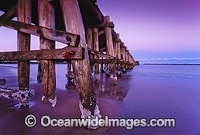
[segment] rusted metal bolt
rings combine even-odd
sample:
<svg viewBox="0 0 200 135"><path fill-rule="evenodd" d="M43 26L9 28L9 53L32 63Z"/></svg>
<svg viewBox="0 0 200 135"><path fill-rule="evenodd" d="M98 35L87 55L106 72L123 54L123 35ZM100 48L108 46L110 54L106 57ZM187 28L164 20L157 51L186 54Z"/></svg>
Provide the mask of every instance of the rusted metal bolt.
<svg viewBox="0 0 200 135"><path fill-rule="evenodd" d="M67 41L71 43L72 42L71 37L67 36L66 39Z"/></svg>
<svg viewBox="0 0 200 135"><path fill-rule="evenodd" d="M67 54L72 55L76 54L75 53L74 51L71 51Z"/></svg>

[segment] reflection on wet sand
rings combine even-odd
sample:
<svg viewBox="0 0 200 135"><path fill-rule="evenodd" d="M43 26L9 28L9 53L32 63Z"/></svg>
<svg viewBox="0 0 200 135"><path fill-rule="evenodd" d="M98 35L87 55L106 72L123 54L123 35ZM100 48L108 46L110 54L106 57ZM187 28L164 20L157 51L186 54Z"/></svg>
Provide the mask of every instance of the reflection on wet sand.
<svg viewBox="0 0 200 135"><path fill-rule="evenodd" d="M114 100L123 101L123 100L126 96L128 92L128 89L123 89L123 88L119 90L118 89L116 90L109 90L111 91L108 90L97 93L99 97L103 97L113 99Z"/></svg>
<svg viewBox="0 0 200 135"><path fill-rule="evenodd" d="M126 96L128 92L129 86L122 86L118 85L114 86L109 84L108 81L109 83L109 79L105 74L101 73L100 76L100 84L95 84L94 88L95 88L97 96L102 98L106 98L119 101L123 101L123 100Z"/></svg>
<svg viewBox="0 0 200 135"><path fill-rule="evenodd" d="M118 85L114 86L107 82L111 81L110 80L110 79L106 74L100 73L100 83L98 84L94 84L94 88L96 92L97 96L97 97L109 99L114 100L121 101L125 98L127 94L129 89L129 85ZM67 90L70 91L76 91L75 81L74 80L72 81L68 80L66 85L65 85ZM127 78L129 79L126 79L127 82L130 78Z"/></svg>
<svg viewBox="0 0 200 135"><path fill-rule="evenodd" d="M76 88L74 79L72 80L68 80L66 85L65 86L66 89L69 90L75 90Z"/></svg>
<svg viewBox="0 0 200 135"><path fill-rule="evenodd" d="M109 80L109 79L105 74L101 73L100 76L100 84L95 84L94 88L95 88L97 96L102 98L106 98L119 101L123 101L123 100L126 96L128 92L129 88L129 85L114 85L116 86L110 85Z"/></svg>

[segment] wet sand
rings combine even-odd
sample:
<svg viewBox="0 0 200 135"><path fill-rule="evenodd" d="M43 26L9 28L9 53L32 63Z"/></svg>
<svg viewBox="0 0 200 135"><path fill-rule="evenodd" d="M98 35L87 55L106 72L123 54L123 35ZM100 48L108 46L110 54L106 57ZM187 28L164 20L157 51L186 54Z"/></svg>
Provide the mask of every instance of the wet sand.
<svg viewBox="0 0 200 135"><path fill-rule="evenodd" d="M18 102L12 99L0 98L0 134L9 135L17 134L24 135L33 135L37 134L50 135L50 134L55 135L66 135L70 134L77 135L81 134L86 135L91 135L95 134L99 135L110 134L111 128L100 128L95 130L91 130L84 128L65 128L67 127L60 128L58 127L54 128L52 127L44 128L39 124L41 116L47 115L53 118L80 118L81 113L78 106L79 102L78 95L74 85L68 84L66 78L59 79L59 73L57 72L58 76L57 79L57 83L60 81L67 89L61 89L57 88L56 91L57 99L57 103L54 108L47 104L41 103L42 91L42 85L38 83L34 83L35 81L35 77L31 79L30 88L35 90L35 96L31 98L30 104L30 108L20 108L14 107ZM105 74L101 74L101 83L94 85L94 89L96 89L98 98L99 105L101 112L102 116L108 115L109 116L114 116L116 110L115 106L121 102L127 93L127 88L119 85L115 86L110 85L107 81L110 79L106 77ZM16 87L17 85L16 67L16 65L12 66L5 66L1 67L5 72L2 71L1 78L7 79L7 84L4 86ZM35 127L29 129L24 123L25 117L30 114L35 115L37 119L37 123ZM115 87L119 88L116 97L116 91L112 88L117 88ZM8 71L11 67L14 72ZM62 79L66 81L64 85ZM126 92L124 96L124 87ZM123 82L119 82L120 85ZM58 87L61 85L59 83Z"/></svg>
<svg viewBox="0 0 200 135"><path fill-rule="evenodd" d="M184 67L176 67L142 66L136 67L131 71L121 76L118 81L118 85L114 86L110 85L107 77L102 73L101 79L101 83L95 86L98 101L102 116L109 115L110 118L174 118L176 119L176 128L136 128L132 130L128 130L124 128L100 128L96 130L90 130L83 128L66 128L64 127L60 128L56 127L56 128L51 127L45 128L41 127L39 120L43 115L48 115L52 118L80 118L80 111L78 105L78 96L75 88L71 86L64 88L67 82L65 76L65 66L57 66L57 104L54 108L41 102L42 93L41 84L36 83L35 79L36 77L36 70L37 65L32 65L31 74L30 88L36 90L36 95L31 100L30 108L24 108L20 109L12 107L14 105L18 103L16 101L3 98L0 98L0 134L5 135L15 135L13 134L30 135L40 134L47 135L80 135L94 135L92 134L101 135L121 135L125 134L138 135L200 135L200 109L199 105L200 99L200 73L199 68L195 67ZM1 70L0 77L7 80L7 86L17 86L16 68L11 69L0 67ZM25 127L24 120L28 114L34 114L38 120L35 127L31 128ZM195 70L195 73L189 72L191 70Z"/></svg>
<svg viewBox="0 0 200 135"><path fill-rule="evenodd" d="M35 115L39 122L39 119L44 115L48 115L52 118L80 118L80 111L78 107L78 96L76 92L75 91L71 92L69 92L57 89L57 96L58 98L56 106L54 108L47 104L42 103L41 100L42 93L41 86L40 84L31 84L30 88L36 90L36 95L32 98L31 99L30 107L28 108L23 108L19 109L12 107L13 105L17 104L17 102L13 100L9 100L4 98L1 98L0 103L0 109L1 107L0 116L0 123L1 127L0 130L2 134L6 135L10 135L17 134L24 135L31 134L29 135L41 134L46 135L53 134L57 135L58 134L64 135L65 134L95 134L104 134L106 133L108 129L89 130L82 128L45 128L41 127L40 122L35 127L31 128L27 128L24 123L24 121L25 117L29 114L31 114ZM104 104L99 104L99 107L103 109L100 110L102 111L102 115L107 114L111 115L112 114L114 110L112 108L111 111L107 105L114 105L115 103L111 101L103 101L99 98L99 102ZM107 110L103 110L106 109L107 107Z"/></svg>

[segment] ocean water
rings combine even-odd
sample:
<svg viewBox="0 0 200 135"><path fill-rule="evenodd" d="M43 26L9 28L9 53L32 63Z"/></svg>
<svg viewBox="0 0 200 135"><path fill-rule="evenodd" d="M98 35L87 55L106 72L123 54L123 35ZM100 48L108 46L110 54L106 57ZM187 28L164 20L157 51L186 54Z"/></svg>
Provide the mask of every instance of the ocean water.
<svg viewBox="0 0 200 135"><path fill-rule="evenodd" d="M190 65L140 65L129 71L125 74L118 78L118 85L113 86L108 83L109 79L103 74L100 75L101 84L97 85L94 85L99 101L104 104L103 100L109 100L113 102L112 107L103 109L104 108L99 108L102 110L109 109L113 110L112 117L117 118L145 118L148 120L152 118L176 118L176 128L135 128L131 130L128 130L124 128L112 128L109 132L109 134L118 135L122 134L147 135L200 135L200 66ZM17 86L17 64L0 64L0 78L8 78L6 86ZM67 65L63 64L56 64L56 73L57 87L60 90L66 90L67 79L65 78ZM30 83L37 83L36 79L37 77L37 64L32 64L31 67L30 79ZM109 102L106 102L108 105L109 107Z"/></svg>
<svg viewBox="0 0 200 135"><path fill-rule="evenodd" d="M176 118L176 128L135 128L134 130L130 131L123 129L117 129L113 134L118 132L122 133L127 134L131 133L141 135L139 134L150 135L200 135L200 72L200 66L186 65L141 65L134 68L133 71L127 73L127 76L131 76L131 79L129 81L129 90L127 95L123 102L119 108L121 108L118 113L117 117L134 118L144 118L148 119L157 118Z"/></svg>
<svg viewBox="0 0 200 135"><path fill-rule="evenodd" d="M10 86L17 86L17 73L18 69L17 68L17 64L0 64L0 76L1 78L5 77L9 77L9 79L6 84ZM67 78L65 77L67 73L67 65L65 64L56 64L56 80L57 80L56 84L57 88L61 89L65 89L65 85L67 82ZM38 64L31 64L30 67L30 83L37 83L37 76L38 68Z"/></svg>

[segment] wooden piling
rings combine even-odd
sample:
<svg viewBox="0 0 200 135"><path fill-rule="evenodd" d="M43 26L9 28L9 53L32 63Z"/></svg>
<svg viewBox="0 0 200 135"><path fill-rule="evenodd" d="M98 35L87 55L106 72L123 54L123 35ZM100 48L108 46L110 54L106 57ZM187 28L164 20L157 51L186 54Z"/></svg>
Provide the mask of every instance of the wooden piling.
<svg viewBox="0 0 200 135"><path fill-rule="evenodd" d="M114 56L113 42L112 35L112 28L108 26L105 25L109 23L110 23L110 18L109 16L105 16L104 20L105 26L105 36L106 40L107 50L108 55ZM116 85L117 83L116 67L115 64L111 63L113 64L109 64L109 66L111 73L110 77L111 83L112 85Z"/></svg>
<svg viewBox="0 0 200 135"><path fill-rule="evenodd" d="M109 64L105 64L106 76L109 77L110 76L109 71Z"/></svg>
<svg viewBox="0 0 200 135"><path fill-rule="evenodd" d="M113 46L114 52L114 57L118 58L117 57L117 40L115 38ZM115 66L115 71L118 77L118 74L116 70L117 70L117 64L113 65Z"/></svg>
<svg viewBox="0 0 200 135"><path fill-rule="evenodd" d="M132 56L131 57L132 63L133 63L131 68L133 68L136 64L136 62Z"/></svg>
<svg viewBox="0 0 200 135"><path fill-rule="evenodd" d="M52 105L54 107L56 104L56 84L55 65L55 61L49 60L43 60L39 63L41 63L42 72L43 74L42 81L43 95L42 100L44 103L48 103ZM45 27L52 29L55 29L55 11L53 5L52 5L48 2L52 0L38 0L38 7L39 21L39 25ZM40 37L40 49L55 49L55 41L44 39L46 38Z"/></svg>
<svg viewBox="0 0 200 135"><path fill-rule="evenodd" d="M120 42L120 35L121 34L117 33L117 58L120 59L121 59L121 50L120 45L121 47ZM117 75L120 76L121 76L121 70L120 66L122 65L118 64L117 66L118 70Z"/></svg>
<svg viewBox="0 0 200 135"><path fill-rule="evenodd" d="M37 81L38 83L42 83L42 78L43 74L41 64L41 62L39 62L38 65L38 70L37 77Z"/></svg>
<svg viewBox="0 0 200 135"><path fill-rule="evenodd" d="M101 69L101 73L104 73L104 66L102 62L101 67L100 71Z"/></svg>
<svg viewBox="0 0 200 135"><path fill-rule="evenodd" d="M99 29L95 28L93 30L93 39L94 51L100 52L99 51L99 43L98 34L98 30ZM95 63L95 74L94 72L95 79L95 83L100 83L99 70L99 63ZM97 55L95 55L95 59L99 59L99 56Z"/></svg>
<svg viewBox="0 0 200 135"><path fill-rule="evenodd" d="M78 34L81 36L81 41L79 45L85 48L85 59L84 59L80 61L76 60L72 60L72 63L74 71L76 82L76 87L79 94L80 102L79 106L81 111L81 116L82 118L86 118L90 115L97 116L95 115L100 116L100 112L97 105L95 92L93 88L92 79L91 68L87 68L90 67L90 63L89 59L88 50L86 44L85 36L85 32L79 7L78 2L77 0L60 0L61 5L62 9L65 27L66 31L69 32L73 33Z"/></svg>
<svg viewBox="0 0 200 135"><path fill-rule="evenodd" d="M71 60L69 60L67 64L67 75L66 76L68 80L69 81L73 80L75 77L72 71L71 65L72 67Z"/></svg>
<svg viewBox="0 0 200 135"><path fill-rule="evenodd" d="M92 32L92 28L88 28L87 31L87 47L92 50L92 44L93 40L92 39L93 35Z"/></svg>
<svg viewBox="0 0 200 135"><path fill-rule="evenodd" d="M129 64L128 65L128 69L131 70L131 62L130 53L128 49L128 60Z"/></svg>
<svg viewBox="0 0 200 135"><path fill-rule="evenodd" d="M26 60L28 61L18 61L18 80L19 88L23 90L28 89L29 89L29 84L30 66L30 61ZM18 0L18 14L17 19L20 23L21 22L29 24L31 23L31 0ZM29 51L30 49L30 35L28 34L23 33L18 31L17 36L17 50L20 51Z"/></svg>
<svg viewBox="0 0 200 135"><path fill-rule="evenodd" d="M123 57L123 61L127 60L126 59L125 50L125 44L123 42L122 45L121 52ZM122 68L123 73L126 73L126 64L124 64L122 65L123 69Z"/></svg>
<svg viewBox="0 0 200 135"><path fill-rule="evenodd" d="M130 65L130 69L132 69L133 68L135 64L131 54L129 54L129 60L131 64Z"/></svg>
<svg viewBox="0 0 200 135"><path fill-rule="evenodd" d="M89 54L90 56L89 55L90 60L93 60L94 58L93 54L90 53L93 49L93 35L92 28L88 28L87 31L87 46L89 50ZM93 72L93 63L90 63L92 74Z"/></svg>
<svg viewBox="0 0 200 135"><path fill-rule="evenodd" d="M117 57L117 41L118 40L114 41L113 47L114 51L114 57Z"/></svg>
<svg viewBox="0 0 200 135"><path fill-rule="evenodd" d="M68 61L68 65L67 63L68 67L68 75L70 75L72 73L71 68L71 61Z"/></svg>
<svg viewBox="0 0 200 135"><path fill-rule="evenodd" d="M128 62L128 51L126 46L125 51L125 61ZM128 68L128 64L127 63L125 67L127 71Z"/></svg>

